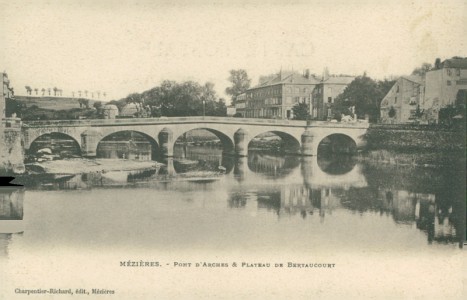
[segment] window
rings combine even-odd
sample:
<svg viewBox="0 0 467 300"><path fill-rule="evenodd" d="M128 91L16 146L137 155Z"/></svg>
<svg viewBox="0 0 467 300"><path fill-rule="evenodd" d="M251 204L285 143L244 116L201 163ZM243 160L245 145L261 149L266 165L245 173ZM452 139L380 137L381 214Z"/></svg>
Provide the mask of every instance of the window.
<svg viewBox="0 0 467 300"><path fill-rule="evenodd" d="M332 97L328 97L328 103L332 103Z"/></svg>
<svg viewBox="0 0 467 300"><path fill-rule="evenodd" d="M447 75L450 76L451 76L451 69L447 69Z"/></svg>
<svg viewBox="0 0 467 300"><path fill-rule="evenodd" d="M460 69L456 69L456 75L459 76L460 76Z"/></svg>
<svg viewBox="0 0 467 300"><path fill-rule="evenodd" d="M448 87L449 86L451 86L451 81L449 79L447 82Z"/></svg>
<svg viewBox="0 0 467 300"><path fill-rule="evenodd" d="M397 97L395 97L394 102L395 103L397 103Z"/></svg>
<svg viewBox="0 0 467 300"><path fill-rule="evenodd" d="M293 90L289 87L286 88L286 93L291 93L292 91Z"/></svg>
<svg viewBox="0 0 467 300"><path fill-rule="evenodd" d="M400 92L399 91L399 85L396 85L396 93Z"/></svg>

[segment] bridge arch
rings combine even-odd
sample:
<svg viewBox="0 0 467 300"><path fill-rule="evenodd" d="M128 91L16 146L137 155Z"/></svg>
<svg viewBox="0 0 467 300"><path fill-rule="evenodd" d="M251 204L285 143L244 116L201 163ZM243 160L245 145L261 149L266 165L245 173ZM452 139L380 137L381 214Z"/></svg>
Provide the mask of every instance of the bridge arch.
<svg viewBox="0 0 467 300"><path fill-rule="evenodd" d="M218 138L222 146L223 150L223 154L233 154L234 150L234 143L231 137L225 133L224 133L219 130L213 128L205 127L201 127L197 128L190 128L189 130L185 131L177 136L175 137L174 135L174 144L182 138L187 133L191 131L198 130L203 130L207 131L211 133Z"/></svg>
<svg viewBox="0 0 467 300"><path fill-rule="evenodd" d="M273 152L277 152L285 154L300 154L300 141L295 137L291 134L282 131L272 130L260 133L250 139L248 145L248 150L252 149L253 147L258 148L265 148L261 150L270 150ZM281 142L274 141L274 136L270 135L272 134L281 139Z"/></svg>
<svg viewBox="0 0 467 300"><path fill-rule="evenodd" d="M36 154L40 149L47 148L51 150L53 154L58 154L61 156L72 156L76 155L81 156L81 151L80 142L74 137L70 135L65 133L52 131L40 135L34 138L34 139L26 150L26 154Z"/></svg>
<svg viewBox="0 0 467 300"><path fill-rule="evenodd" d="M357 141L351 136L344 133L332 133L321 138L317 144L317 155L321 155L344 154L352 154L356 153L357 149Z"/></svg>
<svg viewBox="0 0 467 300"><path fill-rule="evenodd" d="M119 131L113 132L101 137L96 146L96 158L119 158L124 159L147 160L158 160L160 157L160 147L156 140L148 134L135 130L123 130Z"/></svg>

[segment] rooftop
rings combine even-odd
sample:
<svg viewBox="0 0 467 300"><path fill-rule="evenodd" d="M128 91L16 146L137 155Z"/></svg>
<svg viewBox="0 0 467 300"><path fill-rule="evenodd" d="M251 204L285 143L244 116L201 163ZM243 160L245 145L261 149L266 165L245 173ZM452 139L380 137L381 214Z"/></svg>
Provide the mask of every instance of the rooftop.
<svg viewBox="0 0 467 300"><path fill-rule="evenodd" d="M467 69L467 57L461 58L463 57L454 57L456 58L447 59L444 61L442 63L443 68L454 68Z"/></svg>
<svg viewBox="0 0 467 300"><path fill-rule="evenodd" d="M423 80L422 76L418 75L411 75L407 76L403 76L401 77L409 81L423 85L421 84L423 84Z"/></svg>
<svg viewBox="0 0 467 300"><path fill-rule="evenodd" d="M252 89L281 84L288 84L286 83L295 84L318 84L321 82L312 76L308 78L304 77L304 76L297 73L293 73L291 74L286 74L288 75L280 74L279 74L274 78L268 81L262 83L252 88Z"/></svg>
<svg viewBox="0 0 467 300"><path fill-rule="evenodd" d="M334 77L330 77L325 80L324 80L320 83L327 84L349 84L356 78L352 76L336 76Z"/></svg>

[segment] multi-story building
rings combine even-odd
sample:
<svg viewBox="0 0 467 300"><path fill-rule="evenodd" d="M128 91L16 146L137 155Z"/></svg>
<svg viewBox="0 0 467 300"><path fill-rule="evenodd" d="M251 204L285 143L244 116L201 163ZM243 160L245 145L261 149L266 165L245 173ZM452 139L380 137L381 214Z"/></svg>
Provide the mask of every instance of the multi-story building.
<svg viewBox="0 0 467 300"><path fill-rule="evenodd" d="M236 114L240 114L243 117L245 117L246 111L246 93L242 93L236 97L235 104L235 112Z"/></svg>
<svg viewBox="0 0 467 300"><path fill-rule="evenodd" d="M439 110L449 105L457 105L456 100L467 94L467 58L454 58L445 60L434 69L429 71L423 76L404 76L398 79L386 96L382 99L380 111L382 123L393 123L397 124L414 122L415 120L430 123L437 123L439 119Z"/></svg>
<svg viewBox="0 0 467 300"><path fill-rule="evenodd" d="M313 119L320 120L324 120L332 118L331 111L332 105L335 101L336 97L343 93L344 89L356 78L351 76L337 76L333 77L324 78L319 84L318 83L312 93L312 99L310 107L310 114Z"/></svg>
<svg viewBox="0 0 467 300"><path fill-rule="evenodd" d="M397 124L414 122L413 120L417 119L417 110L421 111L424 106L424 90L425 88L422 76L416 75L412 75L410 76L406 76L400 77L382 100L380 108L380 117L382 123L393 123Z"/></svg>
<svg viewBox="0 0 467 300"><path fill-rule="evenodd" d="M438 121L438 114L440 109L450 105L455 105L456 100L459 92L467 90L467 58L451 58L442 62L438 69L432 70L426 73L425 82L425 87L424 104L425 114L431 119Z"/></svg>
<svg viewBox="0 0 467 300"><path fill-rule="evenodd" d="M289 119L293 118L293 114L292 107L301 101L311 105L311 94L316 85L319 84L319 80L309 75L303 75L296 73L292 73L286 74L281 72L276 77L246 91L245 117L254 118L272 118Z"/></svg>

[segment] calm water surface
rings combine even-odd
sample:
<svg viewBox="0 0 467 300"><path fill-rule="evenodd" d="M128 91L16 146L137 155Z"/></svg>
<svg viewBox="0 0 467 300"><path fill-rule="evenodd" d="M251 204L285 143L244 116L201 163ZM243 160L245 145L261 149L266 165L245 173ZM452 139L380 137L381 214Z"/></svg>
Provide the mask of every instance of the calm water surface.
<svg viewBox="0 0 467 300"><path fill-rule="evenodd" d="M24 264L43 261L45 265L86 258L97 257L108 259L115 254L115 265L122 259L154 259L173 255L184 258L199 255L219 261L227 255L231 257L325 257L329 263L334 254L351 253L363 255L408 253L412 255L433 252L450 255L460 251L465 224L464 177L461 169L451 166L432 168L398 167L387 165L377 165L347 157L320 158L280 157L268 153L253 152L246 158L222 157L221 150L192 147L184 152L178 148L173 162L188 160L196 162L194 170L177 170L128 176L124 174L86 174L52 180L17 190L3 191L0 206L1 224L21 219L18 229L4 229L0 235L0 259L19 265L18 273L27 268ZM207 171L208 176L203 176L201 170Z"/></svg>

